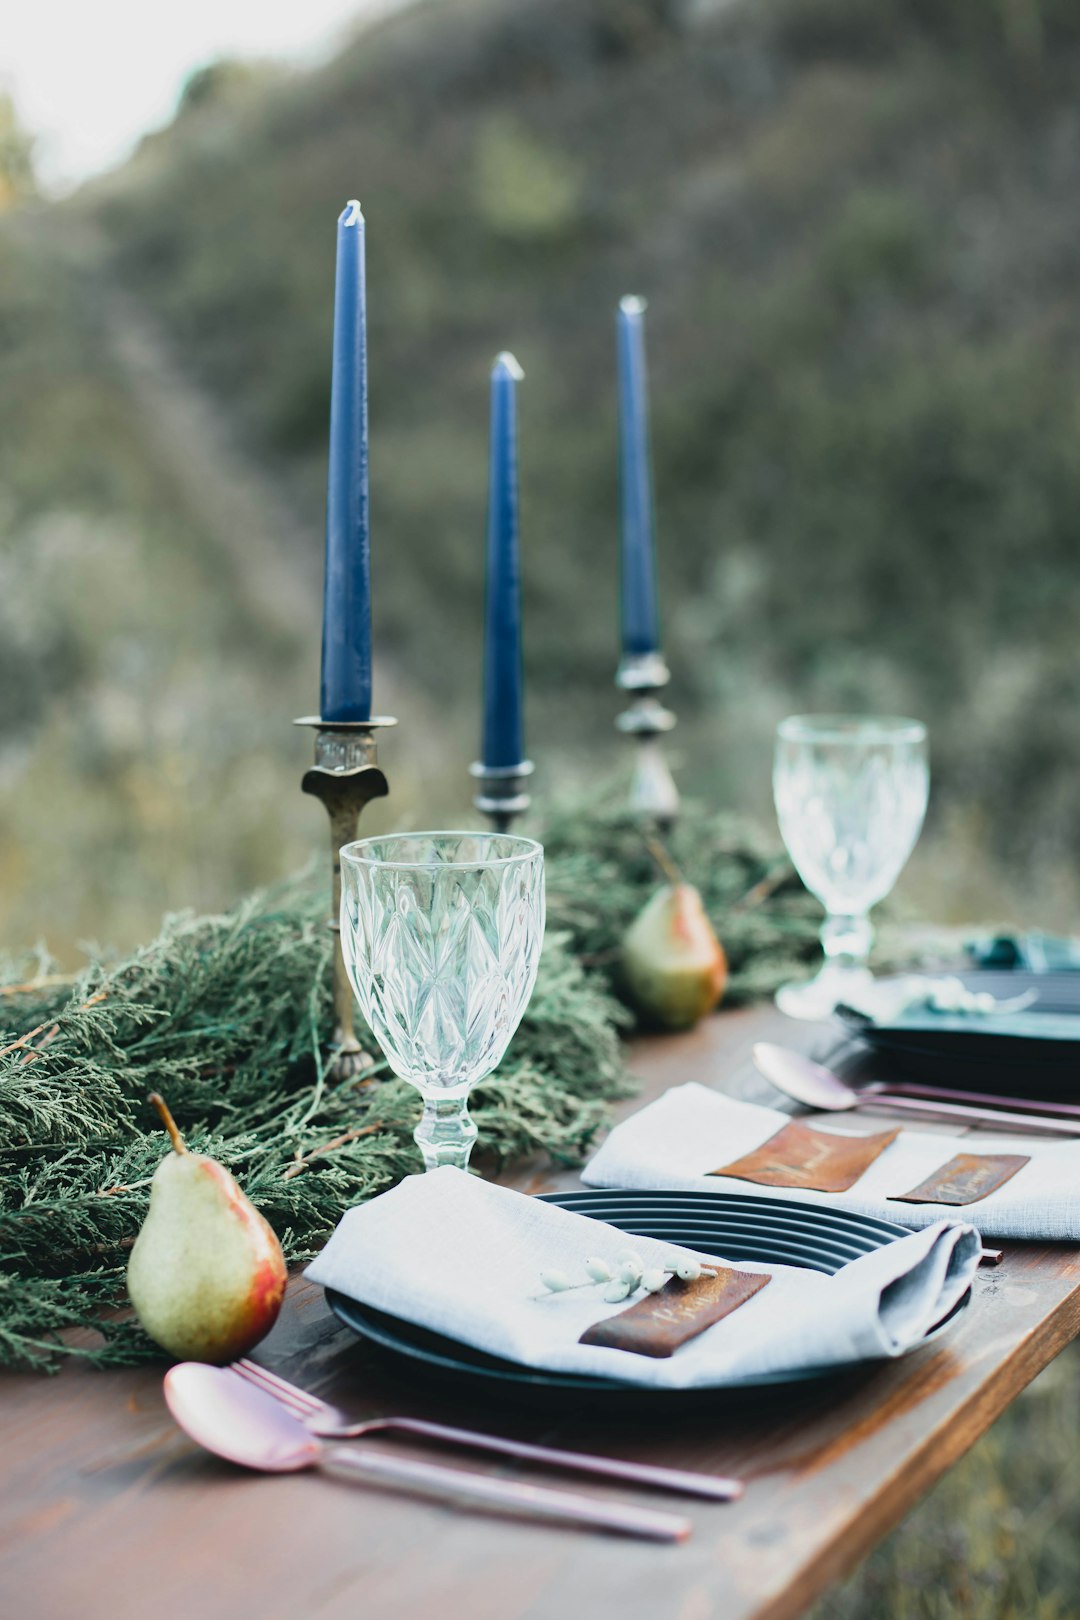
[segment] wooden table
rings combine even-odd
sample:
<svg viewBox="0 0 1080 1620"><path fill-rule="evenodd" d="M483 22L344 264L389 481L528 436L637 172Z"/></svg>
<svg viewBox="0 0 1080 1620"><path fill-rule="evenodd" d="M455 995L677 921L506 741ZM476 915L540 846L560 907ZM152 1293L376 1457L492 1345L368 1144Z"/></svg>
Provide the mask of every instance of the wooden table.
<svg viewBox="0 0 1080 1620"><path fill-rule="evenodd" d="M297 1278L261 1359L363 1415L387 1410L436 1415L586 1449L746 1477L748 1490L736 1506L638 1493L640 1500L690 1513L696 1529L687 1545L667 1547L492 1518L305 1475L268 1477L248 1475L198 1451L173 1425L162 1403L160 1366L100 1374L72 1365L57 1378L9 1375L3 1381L0 1511L0 1620L237 1620L458 1620L774 1620L795 1615L867 1553L1080 1329L1080 1247L1011 1243L1001 1266L978 1275L975 1303L944 1342L849 1380L729 1400L696 1417L612 1428L579 1413L553 1422L527 1412L482 1411L391 1380L374 1356L334 1322L318 1290ZM770 1010L721 1014L689 1036L640 1043L634 1061L648 1097L690 1078L749 1094L745 1059L754 1038L792 1038L792 1027ZM535 1171L507 1179L534 1191L577 1180ZM514 1466L443 1452L458 1465L519 1473Z"/></svg>

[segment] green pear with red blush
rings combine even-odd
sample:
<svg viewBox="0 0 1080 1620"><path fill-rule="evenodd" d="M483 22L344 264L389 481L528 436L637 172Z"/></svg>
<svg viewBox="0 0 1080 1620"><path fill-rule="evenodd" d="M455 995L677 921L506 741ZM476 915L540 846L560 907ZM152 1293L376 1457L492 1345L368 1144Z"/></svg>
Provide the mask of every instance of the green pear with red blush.
<svg viewBox="0 0 1080 1620"><path fill-rule="evenodd" d="M689 1028L719 1004L728 980L728 962L706 913L699 891L684 879L665 849L653 839L648 848L669 881L653 893L625 935L622 952L623 983L637 1009L650 1023L674 1030Z"/></svg>
<svg viewBox="0 0 1080 1620"><path fill-rule="evenodd" d="M127 1268L127 1291L143 1329L163 1348L178 1358L225 1364L245 1354L266 1335L278 1316L287 1280L286 1266L278 1239L265 1218L254 1208L230 1173L212 1157L189 1152L161 1095L150 1096L171 1138L172 1150L159 1164L152 1179L148 1213L136 1239Z"/></svg>

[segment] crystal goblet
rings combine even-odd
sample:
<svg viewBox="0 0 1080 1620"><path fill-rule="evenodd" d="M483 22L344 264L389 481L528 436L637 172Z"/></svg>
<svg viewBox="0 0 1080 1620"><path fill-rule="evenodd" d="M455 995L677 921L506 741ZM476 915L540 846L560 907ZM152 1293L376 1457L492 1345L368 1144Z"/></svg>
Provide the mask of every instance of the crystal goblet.
<svg viewBox="0 0 1080 1620"><path fill-rule="evenodd" d="M545 920L543 849L537 842L520 837L474 832L429 832L369 838L342 847L341 941L346 970L362 1011L394 1072L419 1090L425 1107L414 1135L428 1171L448 1164L465 1170L478 1131L466 1107L471 1089L498 1066L530 999L537 973Z"/></svg>
<svg viewBox="0 0 1080 1620"><path fill-rule="evenodd" d="M896 718L808 715L788 717L778 726L773 777L775 805L784 842L803 883L823 904L827 914L820 934L826 962L817 977L806 983L785 985L777 992L777 1005L792 1017L825 1018L840 1004L856 996L872 979L866 965L873 937L868 911L891 891L919 836L927 804L929 781L925 727L918 721Z"/></svg>

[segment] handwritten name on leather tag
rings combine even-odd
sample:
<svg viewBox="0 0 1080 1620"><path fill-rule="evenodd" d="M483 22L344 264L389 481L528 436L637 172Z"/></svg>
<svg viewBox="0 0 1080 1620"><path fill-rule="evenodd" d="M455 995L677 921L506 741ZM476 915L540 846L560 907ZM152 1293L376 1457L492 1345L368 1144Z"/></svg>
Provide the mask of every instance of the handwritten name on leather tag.
<svg viewBox="0 0 1080 1620"><path fill-rule="evenodd" d="M756 1275L722 1267L693 1281L669 1280L659 1292L647 1296L630 1307L589 1327L580 1337L579 1343L617 1349L657 1358L669 1357L682 1345L737 1309L772 1280L769 1275Z"/></svg>
<svg viewBox="0 0 1080 1620"><path fill-rule="evenodd" d="M999 1155L958 1154L912 1190L902 1195L890 1195L890 1201L960 1205L976 1202L996 1191L1013 1177L1022 1167L1030 1162L1030 1156L1005 1154Z"/></svg>
<svg viewBox="0 0 1080 1620"><path fill-rule="evenodd" d="M713 1175L733 1177L766 1185L831 1192L848 1190L897 1136L899 1129L862 1136L842 1136L817 1130L797 1121L784 1126L757 1149L730 1164L709 1172Z"/></svg>

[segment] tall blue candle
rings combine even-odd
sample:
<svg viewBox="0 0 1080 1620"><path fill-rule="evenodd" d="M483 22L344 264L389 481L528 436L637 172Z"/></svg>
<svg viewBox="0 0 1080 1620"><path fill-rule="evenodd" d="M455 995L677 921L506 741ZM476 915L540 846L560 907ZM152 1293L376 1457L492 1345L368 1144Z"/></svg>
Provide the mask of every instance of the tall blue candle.
<svg viewBox="0 0 1080 1620"><path fill-rule="evenodd" d="M516 387L524 375L514 356L505 352L497 357L491 373L490 445L484 669L483 765L489 768L515 767L524 760L523 723L523 676L522 672L516 430Z"/></svg>
<svg viewBox="0 0 1080 1620"><path fill-rule="evenodd" d="M644 333L644 299L627 296L621 300L617 315L617 336L619 399L620 541L620 586L622 649L625 657L645 656L660 649L655 570L653 493L648 426L648 396Z"/></svg>
<svg viewBox="0 0 1080 1620"><path fill-rule="evenodd" d="M371 623L365 263L365 222L358 202L351 200L338 220L327 507L320 710L323 721L365 721L371 717Z"/></svg>

